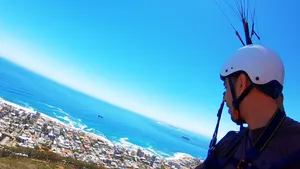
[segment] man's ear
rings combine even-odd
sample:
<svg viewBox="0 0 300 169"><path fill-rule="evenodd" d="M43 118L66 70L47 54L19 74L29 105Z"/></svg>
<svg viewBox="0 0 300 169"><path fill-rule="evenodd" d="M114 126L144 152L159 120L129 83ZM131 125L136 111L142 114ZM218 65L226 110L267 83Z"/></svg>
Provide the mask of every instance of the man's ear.
<svg viewBox="0 0 300 169"><path fill-rule="evenodd" d="M238 98L244 91L245 91L248 86L248 79L246 75L242 73L238 76L238 77L236 81L236 87L235 85L236 89L236 94Z"/></svg>

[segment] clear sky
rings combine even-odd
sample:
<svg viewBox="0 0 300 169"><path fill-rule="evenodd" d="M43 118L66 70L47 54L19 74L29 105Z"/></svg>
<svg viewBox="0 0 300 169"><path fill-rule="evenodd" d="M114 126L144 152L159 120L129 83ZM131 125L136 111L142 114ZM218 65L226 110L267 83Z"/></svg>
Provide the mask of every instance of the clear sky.
<svg viewBox="0 0 300 169"><path fill-rule="evenodd" d="M241 44L236 37L232 28L215 4L213 0L187 0L183 1L159 0L144 1L140 0L117 0L71 1L10 0L0 2L0 54L4 57L53 79L69 86L117 105L178 126L210 136L213 131L216 120L216 114L222 98L223 87L219 77L219 71L223 63ZM297 105L300 101L299 94L300 79L296 78L299 73L299 26L298 20L292 17L300 16L299 2L295 0L285 1L258 0L256 13L258 24L258 32L262 39L261 43L273 48L282 56L286 70L286 77L284 93L287 113L296 120L300 120ZM237 129L236 125L232 124L225 108L220 131L222 136L229 128ZM227 7L224 11L229 14L229 18L242 34L240 21L234 17L232 12ZM217 0L226 8L225 0Z"/></svg>

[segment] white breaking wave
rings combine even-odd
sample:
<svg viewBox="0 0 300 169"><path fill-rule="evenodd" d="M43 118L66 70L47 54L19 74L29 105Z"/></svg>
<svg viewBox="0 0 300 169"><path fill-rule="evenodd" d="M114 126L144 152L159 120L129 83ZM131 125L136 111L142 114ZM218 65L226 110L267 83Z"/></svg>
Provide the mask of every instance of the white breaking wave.
<svg viewBox="0 0 300 169"><path fill-rule="evenodd" d="M90 128L86 129L86 131L92 131L93 129L94 128Z"/></svg>
<svg viewBox="0 0 300 169"><path fill-rule="evenodd" d="M37 102L44 105L50 108L55 109L55 106L50 105L45 103L39 102Z"/></svg>
<svg viewBox="0 0 300 169"><path fill-rule="evenodd" d="M140 149L146 154L150 155L154 155L158 157L163 158L172 157L171 155L157 150L155 150L151 147L147 147L149 148L139 146L130 142L128 138L120 138L119 140L115 141L112 142L116 145L119 145L126 148L135 150L136 152L139 148Z"/></svg>
<svg viewBox="0 0 300 169"><path fill-rule="evenodd" d="M69 114L60 108L54 106L44 103L38 102L41 104L42 104L51 109L55 111L52 113L57 112L63 114L67 116L69 116Z"/></svg>
<svg viewBox="0 0 300 169"><path fill-rule="evenodd" d="M192 158L192 156L188 154L179 152L177 153L175 153L173 157L169 157L165 159L170 160L176 160L186 158L184 157Z"/></svg>
<svg viewBox="0 0 300 169"><path fill-rule="evenodd" d="M67 123L67 125L68 125L74 128L78 128L82 130L83 130L89 126L86 125L81 123L81 119L77 119L77 120L73 118L70 114L60 108L44 103L42 104L46 106L51 109L52 109L52 112L55 117L56 118L60 119ZM57 113L60 114L62 114L60 115L57 115ZM65 116L60 116L63 115Z"/></svg>
<svg viewBox="0 0 300 169"><path fill-rule="evenodd" d="M29 103L27 107L23 106L21 106L18 104L7 101L0 97L0 101L4 103L12 106L18 109L18 110L22 110L21 109L29 113L36 113L36 112L33 108L29 106Z"/></svg>

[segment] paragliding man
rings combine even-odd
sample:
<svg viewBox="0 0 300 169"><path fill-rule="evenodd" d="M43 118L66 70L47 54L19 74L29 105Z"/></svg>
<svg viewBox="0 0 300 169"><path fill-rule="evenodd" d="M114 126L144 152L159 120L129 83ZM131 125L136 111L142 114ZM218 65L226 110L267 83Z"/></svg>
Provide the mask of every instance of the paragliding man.
<svg viewBox="0 0 300 169"><path fill-rule="evenodd" d="M232 121L239 125L247 123L248 127L238 132L232 131L228 132L216 145L210 152L205 161L195 169L273 169L277 168L300 169L300 123L292 119L286 115L282 105L283 101L282 91L284 86L284 67L281 58L273 51L265 46L257 45L248 45L239 49L230 57L221 70L220 74L225 86L226 90L224 98L230 114Z"/></svg>

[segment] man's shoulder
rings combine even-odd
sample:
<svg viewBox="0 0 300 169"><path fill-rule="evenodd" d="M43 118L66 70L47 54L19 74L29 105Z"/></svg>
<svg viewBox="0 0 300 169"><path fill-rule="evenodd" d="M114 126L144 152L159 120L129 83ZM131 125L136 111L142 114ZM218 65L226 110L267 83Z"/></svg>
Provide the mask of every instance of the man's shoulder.
<svg viewBox="0 0 300 169"><path fill-rule="evenodd" d="M277 162L275 166L279 166L281 164L288 164L289 160L290 161L290 165L286 165L286 166L282 168L291 168L289 169L295 168L299 168L300 160L299 162L300 156L300 123L297 121L287 116L285 120L282 124L282 125L278 131L276 138L273 143L273 147L277 147L271 152L275 157L276 152L280 154L280 159L282 159Z"/></svg>
<svg viewBox="0 0 300 169"><path fill-rule="evenodd" d="M296 151L300 150L300 123L289 117L286 117L286 118L279 130L277 136L277 143L281 145L289 155L295 152Z"/></svg>
<svg viewBox="0 0 300 169"><path fill-rule="evenodd" d="M235 131L231 130L232 131L227 132L225 136L222 138L226 139L236 136L239 134L239 131Z"/></svg>
<svg viewBox="0 0 300 169"><path fill-rule="evenodd" d="M300 141L299 143L300 137L300 123L297 121L296 121L289 117L286 117L286 118L278 130L275 135L276 135L276 142L280 142L282 143L284 142L286 146L283 147L290 146L292 146L288 144L290 143L298 143L295 145L299 145L299 149L300 147Z"/></svg>
<svg viewBox="0 0 300 169"><path fill-rule="evenodd" d="M297 121L289 117L285 117L287 118L285 119L280 130L282 134L286 135L290 135L292 136L299 135L300 137L300 123Z"/></svg>
<svg viewBox="0 0 300 169"><path fill-rule="evenodd" d="M236 140L240 137L241 137L242 133L242 131L230 131L218 142L217 147L217 151L220 152L224 152L232 145L233 145Z"/></svg>
<svg viewBox="0 0 300 169"><path fill-rule="evenodd" d="M226 134L220 141L220 144L223 144L237 137L238 137L239 133L238 131L230 131L227 133Z"/></svg>

